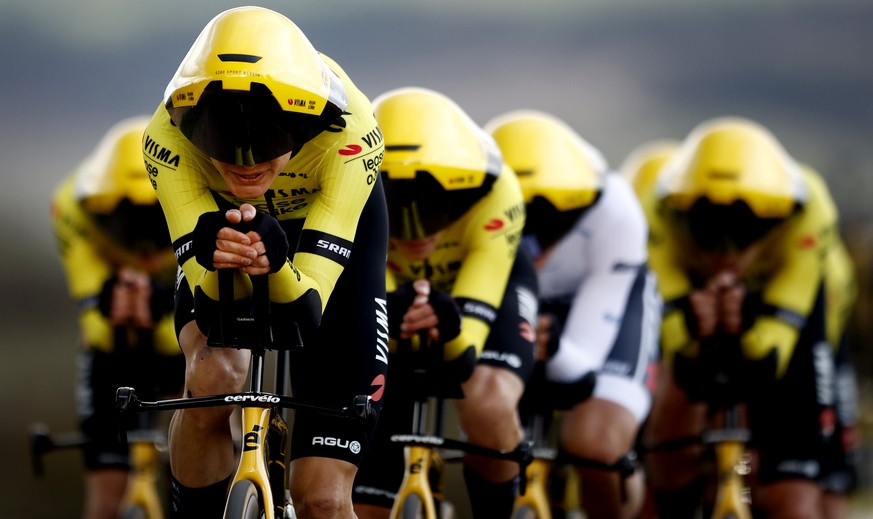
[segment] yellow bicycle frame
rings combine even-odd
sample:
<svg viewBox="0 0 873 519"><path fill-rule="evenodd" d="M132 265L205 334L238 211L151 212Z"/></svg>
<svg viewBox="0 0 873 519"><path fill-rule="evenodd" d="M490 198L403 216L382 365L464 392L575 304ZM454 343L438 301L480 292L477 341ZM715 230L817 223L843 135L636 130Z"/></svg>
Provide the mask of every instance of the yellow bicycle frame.
<svg viewBox="0 0 873 519"><path fill-rule="evenodd" d="M124 506L140 505L146 513L149 519L163 519L163 511L157 490L159 454L153 442L149 441L131 441L130 446L130 461L131 467L124 502Z"/></svg>
<svg viewBox="0 0 873 519"><path fill-rule="evenodd" d="M551 510L547 487L548 476L551 466L551 462L543 459L535 458L531 462L526 468L526 472L527 484L523 495L517 495L513 509L517 510L524 506L527 506L534 510L538 519L551 519Z"/></svg>
<svg viewBox="0 0 873 519"><path fill-rule="evenodd" d="M271 408L249 407L241 407L242 423L242 450L240 460L231 486L239 481L246 480L252 481L259 490L263 503L265 515L263 519L275 519L273 497L269 480L269 475L266 464L266 438L270 423L271 413Z"/></svg>
<svg viewBox="0 0 873 519"><path fill-rule="evenodd" d="M437 514L434 502L434 496L430 485L429 476L430 469L435 457L439 455L434 448L412 445L404 446L405 470L403 479L390 513L389 519L398 519L402 511L402 506L407 496L416 495L421 499L425 512L425 519L437 519Z"/></svg>
<svg viewBox="0 0 873 519"><path fill-rule="evenodd" d="M744 499L744 492L745 484L743 478L748 472L748 461L744 459L745 451L743 444L738 441L724 441L714 446L717 466L718 485L712 519L752 519L748 504Z"/></svg>

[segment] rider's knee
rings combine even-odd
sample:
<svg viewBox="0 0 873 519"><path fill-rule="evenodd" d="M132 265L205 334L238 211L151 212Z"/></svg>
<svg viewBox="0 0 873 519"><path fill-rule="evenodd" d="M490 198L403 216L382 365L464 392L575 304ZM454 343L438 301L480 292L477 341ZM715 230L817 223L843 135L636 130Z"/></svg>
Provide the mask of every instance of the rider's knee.
<svg viewBox="0 0 873 519"><path fill-rule="evenodd" d="M202 350L193 361L188 361L186 376L186 385L192 396L202 396L241 391L247 377L247 366L243 360L248 360L239 355L240 351L227 349L207 349Z"/></svg>
<svg viewBox="0 0 873 519"><path fill-rule="evenodd" d="M348 515L350 506L348 500L342 498L338 493L324 492L319 492L309 492L300 499L295 499L294 504L295 512L298 517L302 517L316 519L325 518L340 517Z"/></svg>

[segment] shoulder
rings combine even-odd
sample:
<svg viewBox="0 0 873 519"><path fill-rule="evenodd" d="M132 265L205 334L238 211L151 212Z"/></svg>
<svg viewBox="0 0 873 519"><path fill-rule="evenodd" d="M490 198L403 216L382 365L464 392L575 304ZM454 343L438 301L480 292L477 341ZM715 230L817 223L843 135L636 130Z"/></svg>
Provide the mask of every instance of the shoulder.
<svg viewBox="0 0 873 519"><path fill-rule="evenodd" d="M625 231L636 230L646 232L647 224L641 203L631 185L625 178L614 172L610 172L605 177L604 187L600 198L583 219L597 220L598 225L614 229L618 227Z"/></svg>
<svg viewBox="0 0 873 519"><path fill-rule="evenodd" d="M172 123L166 108L161 104L157 108L144 132L143 139L143 156L150 174L154 177L162 170L176 170L192 161L203 161L208 160Z"/></svg>

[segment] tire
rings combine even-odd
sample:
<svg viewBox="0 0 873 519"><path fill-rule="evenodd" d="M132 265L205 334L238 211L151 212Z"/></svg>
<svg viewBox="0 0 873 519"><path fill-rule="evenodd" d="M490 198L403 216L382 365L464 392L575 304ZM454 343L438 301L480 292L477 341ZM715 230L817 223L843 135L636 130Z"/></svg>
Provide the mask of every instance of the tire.
<svg viewBox="0 0 873 519"><path fill-rule="evenodd" d="M425 509L423 503L418 495L414 494L410 494L403 501L400 514L399 519L426 519Z"/></svg>
<svg viewBox="0 0 873 519"><path fill-rule="evenodd" d="M235 483L231 489L226 506L224 516L225 519L261 519L263 515L262 505L258 490L253 482L247 480L243 480Z"/></svg>
<svg viewBox="0 0 873 519"><path fill-rule="evenodd" d="M511 518L514 519L541 519L537 513L536 513L535 509L528 505L525 505L513 511Z"/></svg>
<svg viewBox="0 0 873 519"><path fill-rule="evenodd" d="M120 515L120 519L151 519L145 508L139 505L132 505L124 508Z"/></svg>

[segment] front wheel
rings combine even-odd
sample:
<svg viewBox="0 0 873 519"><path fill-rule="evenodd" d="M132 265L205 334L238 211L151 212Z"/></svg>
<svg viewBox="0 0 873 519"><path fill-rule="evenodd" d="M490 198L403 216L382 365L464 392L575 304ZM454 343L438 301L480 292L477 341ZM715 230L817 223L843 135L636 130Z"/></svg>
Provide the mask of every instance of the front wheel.
<svg viewBox="0 0 873 519"><path fill-rule="evenodd" d="M258 489L253 482L246 480L242 480L235 483L230 492L226 506L224 516L225 519L260 519L264 516Z"/></svg>
<svg viewBox="0 0 873 519"><path fill-rule="evenodd" d="M124 508L120 515L121 519L152 519L148 513L145 508L139 505L132 505Z"/></svg>
<svg viewBox="0 0 873 519"><path fill-rule="evenodd" d="M512 515L512 519L543 519L538 515L536 511L532 506L528 505L524 505L513 511Z"/></svg>
<svg viewBox="0 0 873 519"><path fill-rule="evenodd" d="M402 504L400 511L399 519L430 519L426 511L424 504L419 496L414 494L407 495Z"/></svg>

